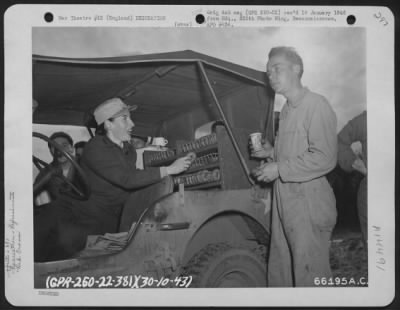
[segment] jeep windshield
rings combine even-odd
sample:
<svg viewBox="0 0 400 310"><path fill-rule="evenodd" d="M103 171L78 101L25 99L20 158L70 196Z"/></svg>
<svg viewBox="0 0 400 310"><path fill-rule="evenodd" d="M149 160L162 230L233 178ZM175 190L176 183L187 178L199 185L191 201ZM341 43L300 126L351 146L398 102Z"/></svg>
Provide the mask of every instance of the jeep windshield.
<svg viewBox="0 0 400 310"><path fill-rule="evenodd" d="M128 104L139 105L133 116L135 124L132 133L138 136L164 136L172 146L181 141L194 139L195 130L203 124L213 121L222 121L227 127L230 138L234 140L231 127L243 127L266 132L268 139L273 140L273 91L269 87L264 73L188 50L179 52L108 58L84 59L71 59L33 55L33 97L40 103L33 117L33 122L37 124L66 125L84 126L93 129L96 125L92 115L94 108L106 99L113 97L120 97ZM243 169L248 172L236 141L232 141L241 159Z"/></svg>

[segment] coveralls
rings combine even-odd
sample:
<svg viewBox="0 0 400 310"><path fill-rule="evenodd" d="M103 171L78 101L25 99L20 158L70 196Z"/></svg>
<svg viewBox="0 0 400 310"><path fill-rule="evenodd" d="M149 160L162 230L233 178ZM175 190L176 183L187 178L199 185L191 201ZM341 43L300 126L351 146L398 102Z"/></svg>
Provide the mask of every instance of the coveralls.
<svg viewBox="0 0 400 310"><path fill-rule="evenodd" d="M367 166L367 113L365 111L348 122L339 133L338 138L338 162L341 168L347 172L351 172L353 170L352 165L357 158L352 149L351 146L354 142L360 142L362 146L362 159ZM360 181L357 197L357 207L361 230L365 245L368 239L367 224L367 178L366 176Z"/></svg>
<svg viewBox="0 0 400 310"><path fill-rule="evenodd" d="M336 129L337 125L336 116L330 105L325 98L304 88L299 96L294 100L285 104L280 115L279 131L275 144L275 157L278 164L279 177L274 184L274 195L272 209L272 219L270 252L268 268L268 286L282 287L295 286L314 286L314 278L329 277L331 273L329 261L329 240L336 221L336 204L334 195L325 175L335 167L337 159L337 138Z"/></svg>
<svg viewBox="0 0 400 310"><path fill-rule="evenodd" d="M80 162L90 185L92 193L88 200L84 201L75 200L65 195L60 196L59 199L35 209L35 261L55 260L70 257L85 246L87 234L100 234L117 232L122 208L132 191L160 181L165 175L161 168L149 168L145 170L136 170L136 151L129 143L125 142L123 149L111 141L107 136L96 135L86 146Z"/></svg>

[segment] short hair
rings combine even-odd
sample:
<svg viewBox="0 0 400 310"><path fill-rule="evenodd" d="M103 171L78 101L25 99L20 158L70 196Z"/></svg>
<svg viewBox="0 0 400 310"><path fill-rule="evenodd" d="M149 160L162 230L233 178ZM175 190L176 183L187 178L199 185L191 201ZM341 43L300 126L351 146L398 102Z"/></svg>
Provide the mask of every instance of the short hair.
<svg viewBox="0 0 400 310"><path fill-rule="evenodd" d="M96 135L102 135L102 136L106 135L107 129L106 131L105 125L105 121L99 125L97 125L95 132ZM112 117L106 120L113 121L114 121L114 118Z"/></svg>
<svg viewBox="0 0 400 310"><path fill-rule="evenodd" d="M104 121L103 123L97 126L95 132L96 135L99 135L104 136L106 134L106 130L104 125Z"/></svg>
<svg viewBox="0 0 400 310"><path fill-rule="evenodd" d="M54 132L50 137L51 140L53 140L57 138L64 138L69 142L72 147L73 145L73 140L71 136L64 132ZM49 141L48 144L49 149L50 149L52 145L51 145Z"/></svg>
<svg viewBox="0 0 400 310"><path fill-rule="evenodd" d="M84 141L80 141L76 143L75 144L74 146L76 150L78 148L83 148L86 144L88 142Z"/></svg>
<svg viewBox="0 0 400 310"><path fill-rule="evenodd" d="M278 46L280 47L275 47L271 49L268 55L269 59L270 58L277 55L284 55L286 59L295 65L299 65L300 69L299 76L302 77L304 70L303 61L295 49L296 48L284 46Z"/></svg>

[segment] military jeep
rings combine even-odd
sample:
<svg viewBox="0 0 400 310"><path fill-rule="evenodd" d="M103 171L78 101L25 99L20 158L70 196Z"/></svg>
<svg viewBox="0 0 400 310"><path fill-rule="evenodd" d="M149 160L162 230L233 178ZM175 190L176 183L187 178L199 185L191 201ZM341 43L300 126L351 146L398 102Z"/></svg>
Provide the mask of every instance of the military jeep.
<svg viewBox="0 0 400 310"><path fill-rule="evenodd" d="M95 251L64 260L34 263L35 288L72 288L115 287L124 280L123 287L138 285L138 279L146 280L146 287L267 287L266 272L269 240L270 188L254 183L250 171L260 163L249 155L248 138L251 132L261 132L272 144L274 135L273 107L274 93L268 84L264 73L192 51L186 51L113 58L91 59L70 59L33 55L33 96L40 104L33 117L33 123L40 124L85 126L93 136L94 125L91 114L96 106L108 98L119 96L128 104L137 104L138 108L133 115L135 125L133 134L142 137L162 136L168 140L168 149L160 151L144 151L143 156L144 167L167 165L183 154L194 151L196 159L188 170L180 175L166 178L151 191L141 189L132 194L135 201L146 206L139 219L132 224L129 199L121 214L120 232L129 231L129 240L119 251Z"/></svg>

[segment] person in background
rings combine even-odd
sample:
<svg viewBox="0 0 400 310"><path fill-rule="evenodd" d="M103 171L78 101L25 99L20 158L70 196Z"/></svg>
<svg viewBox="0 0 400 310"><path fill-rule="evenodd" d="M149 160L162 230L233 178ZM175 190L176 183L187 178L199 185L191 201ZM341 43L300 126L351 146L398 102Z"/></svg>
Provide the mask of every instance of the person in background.
<svg viewBox="0 0 400 310"><path fill-rule="evenodd" d="M270 50L266 73L274 91L288 99L280 114L279 130L274 147L268 144L260 151L251 155L262 159L269 158L273 161L262 164L252 172L259 182L274 182L271 221L271 240L268 267L268 285L276 287L301 286L314 286L315 278L330 277L329 248L331 234L335 225L337 213L333 191L325 177L337 164L337 137L336 132L337 122L335 113L326 99L322 96L311 91L302 85L303 61L296 51L290 47L275 47Z"/></svg>
<svg viewBox="0 0 400 310"><path fill-rule="evenodd" d="M84 148L87 143L86 141L80 141L74 144L76 145L74 145L75 151L75 156L78 162L79 162L83 152Z"/></svg>
<svg viewBox="0 0 400 310"><path fill-rule="evenodd" d="M67 197L57 200L43 208L35 216L35 261L45 261L70 257L77 253L85 247L87 236L117 232L123 206L132 193L138 190L161 181L166 176L181 173L189 167L191 161L187 156L176 159L173 163L168 166L148 168L140 171L136 167L136 151L130 143L132 129L134 124L130 116L131 111L135 110L137 106L128 106L119 98L111 98L98 106L93 113L97 124L96 135L87 144L80 160L80 164L86 176L91 189L91 194L87 201L80 201ZM142 204L135 208L145 208Z"/></svg>
<svg viewBox="0 0 400 310"><path fill-rule="evenodd" d="M32 113L33 115L36 110L38 106L38 102L34 99L32 99Z"/></svg>
<svg viewBox="0 0 400 310"><path fill-rule="evenodd" d="M362 113L348 122L338 134L338 163L343 170L347 172L358 171L363 177L358 187L357 200L357 208L360 225L365 248L367 248L368 239L367 212L367 112L363 111ZM357 142L361 143L361 150L358 152L353 152L352 145Z"/></svg>
<svg viewBox="0 0 400 310"><path fill-rule="evenodd" d="M44 183L42 190L48 193L50 200L55 200L70 190L70 186L63 179L63 177L72 182L74 180L75 170L71 162L59 151L52 145L48 143L49 150L53 158L52 162L48 166L41 170L35 180L34 184ZM74 157L74 152L73 141L70 135L64 132L55 132L50 137L50 139L59 144L64 151ZM36 203L41 205L44 201L49 202L41 194L39 200L41 201ZM45 182L44 182L44 178L51 178Z"/></svg>

